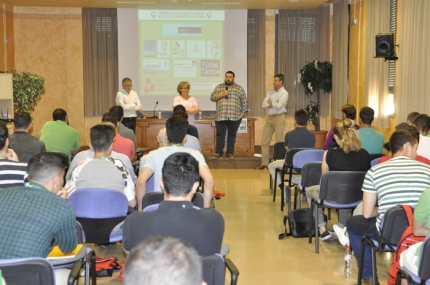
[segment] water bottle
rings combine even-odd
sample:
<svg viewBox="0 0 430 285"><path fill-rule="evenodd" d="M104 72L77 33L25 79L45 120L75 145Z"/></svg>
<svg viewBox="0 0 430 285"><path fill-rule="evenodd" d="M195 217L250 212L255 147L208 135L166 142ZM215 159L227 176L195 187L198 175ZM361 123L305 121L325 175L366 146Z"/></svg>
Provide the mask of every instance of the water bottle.
<svg viewBox="0 0 430 285"><path fill-rule="evenodd" d="M200 121L202 118L202 113L200 110L198 114L199 115L198 118Z"/></svg>
<svg viewBox="0 0 430 285"><path fill-rule="evenodd" d="M158 119L161 119L162 115L162 113L160 109L158 112Z"/></svg>
<svg viewBox="0 0 430 285"><path fill-rule="evenodd" d="M351 260L352 256L351 253L351 249L349 245L345 247L346 248L344 256L344 260L345 264L344 272L346 275L350 275L351 273Z"/></svg>

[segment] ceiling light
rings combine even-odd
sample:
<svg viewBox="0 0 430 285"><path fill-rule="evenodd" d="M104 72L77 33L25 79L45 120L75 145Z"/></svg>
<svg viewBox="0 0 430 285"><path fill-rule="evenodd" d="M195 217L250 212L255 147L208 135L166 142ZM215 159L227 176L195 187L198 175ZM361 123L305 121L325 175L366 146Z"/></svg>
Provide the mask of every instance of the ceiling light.
<svg viewBox="0 0 430 285"><path fill-rule="evenodd" d="M242 3L238 2L204 2L201 4L208 5L239 5Z"/></svg>
<svg viewBox="0 0 430 285"><path fill-rule="evenodd" d="M289 2L294 3L298 2L298 0L289 0Z"/></svg>
<svg viewBox="0 0 430 285"><path fill-rule="evenodd" d="M155 2L124 2L116 1L117 4L155 4Z"/></svg>

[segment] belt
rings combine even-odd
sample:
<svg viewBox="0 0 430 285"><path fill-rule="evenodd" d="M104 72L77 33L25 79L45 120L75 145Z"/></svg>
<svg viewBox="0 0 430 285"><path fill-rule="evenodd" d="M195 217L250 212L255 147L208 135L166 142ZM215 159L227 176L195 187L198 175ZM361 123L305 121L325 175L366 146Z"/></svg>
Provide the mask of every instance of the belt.
<svg viewBox="0 0 430 285"><path fill-rule="evenodd" d="M270 117L274 117L282 115L285 115L285 113L279 113L281 114L267 115Z"/></svg>
<svg viewBox="0 0 430 285"><path fill-rule="evenodd" d="M137 119L137 117L124 117L123 120L128 120L132 121Z"/></svg>

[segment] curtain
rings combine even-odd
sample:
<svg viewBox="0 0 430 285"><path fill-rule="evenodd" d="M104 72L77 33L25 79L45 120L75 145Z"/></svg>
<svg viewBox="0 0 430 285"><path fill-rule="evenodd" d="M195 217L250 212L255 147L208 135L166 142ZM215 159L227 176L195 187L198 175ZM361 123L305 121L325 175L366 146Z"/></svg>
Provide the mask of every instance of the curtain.
<svg viewBox="0 0 430 285"><path fill-rule="evenodd" d="M342 119L341 112L342 106L348 103L348 44L349 40L348 31L349 26L348 23L348 0L335 0L333 4L333 80L332 78L333 83L331 105L332 117L338 119Z"/></svg>
<svg viewBox="0 0 430 285"><path fill-rule="evenodd" d="M248 83L247 87L248 107L250 110L250 115L260 117L266 116L265 109L261 108L261 104L267 91L265 87L266 72L265 67L266 61L265 36L266 33L265 28L265 20L266 22L265 10L248 10L247 35L247 81Z"/></svg>
<svg viewBox="0 0 430 285"><path fill-rule="evenodd" d="M371 107L375 112L375 119L372 124L377 127L384 128L389 128L389 120L387 112L389 83L389 69L388 60L386 63L383 58L374 58L376 53L375 46L375 36L379 33L385 33L390 31L390 0L374 0L367 2L367 13L366 17L367 21L366 30L366 42L367 42L365 54L365 86L364 91L365 105Z"/></svg>
<svg viewBox="0 0 430 285"><path fill-rule="evenodd" d="M310 101L316 101L315 94L309 98L305 95L303 87L297 82L299 71L306 63L314 60L325 61L329 61L330 31L330 13L328 5L324 5L314 10L279 10L278 20L277 41L277 63L278 69L275 73L282 73L285 77L285 82L284 86L289 94L289 98L287 106L287 112L290 116L294 115L295 110L306 107ZM328 116L329 95L320 93L321 116Z"/></svg>
<svg viewBox="0 0 430 285"><path fill-rule="evenodd" d="M396 122L400 123L406 120L407 114L415 110L416 112L430 114L430 95L429 97L430 83L429 77L430 71L430 31L428 27L430 26L430 1L416 0L403 0L399 1L398 18L398 38L397 42L400 46L396 50L399 58L397 71L395 95L396 101Z"/></svg>
<svg viewBox="0 0 430 285"><path fill-rule="evenodd" d="M118 41L117 18L117 9L100 9L82 8L82 15L83 41L83 50L84 98L84 109L86 117L101 116L108 111L111 106L115 105L115 95L118 90Z"/></svg>

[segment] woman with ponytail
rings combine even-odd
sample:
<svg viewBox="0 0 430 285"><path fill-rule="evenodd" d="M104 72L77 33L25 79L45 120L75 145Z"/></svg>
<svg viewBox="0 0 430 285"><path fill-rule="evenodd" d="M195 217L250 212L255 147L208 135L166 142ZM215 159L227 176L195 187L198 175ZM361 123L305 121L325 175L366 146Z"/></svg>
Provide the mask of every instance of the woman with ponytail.
<svg viewBox="0 0 430 285"><path fill-rule="evenodd" d="M368 152L361 148L361 142L357 133L354 127L354 122L348 118L335 124L333 137L336 143L331 145L331 146L324 154L322 164L322 173L329 171L367 171L370 167L370 161ZM337 238L336 234L327 230L322 211L319 207L318 214L320 237L321 240L325 241ZM335 226L343 229L350 214L351 210L347 209L341 209L339 212L339 221ZM309 205L312 198L319 198L319 184L308 188L306 193Z"/></svg>

